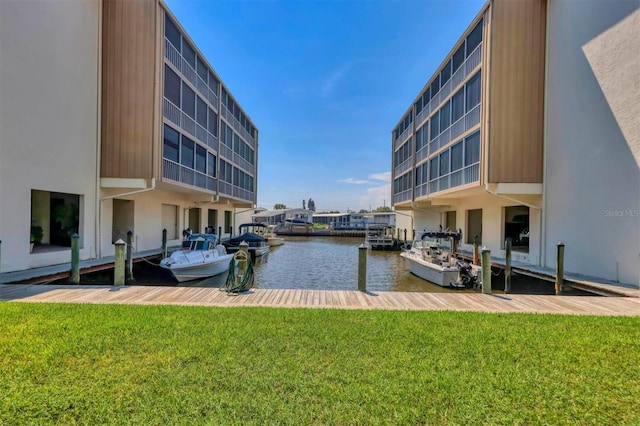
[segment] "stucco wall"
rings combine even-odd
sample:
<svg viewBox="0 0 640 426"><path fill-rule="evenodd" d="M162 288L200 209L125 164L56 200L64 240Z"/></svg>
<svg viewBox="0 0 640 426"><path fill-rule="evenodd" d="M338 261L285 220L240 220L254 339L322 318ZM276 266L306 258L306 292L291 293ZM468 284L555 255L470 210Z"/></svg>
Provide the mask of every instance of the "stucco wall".
<svg viewBox="0 0 640 426"><path fill-rule="evenodd" d="M29 254L29 244L32 189L80 195L82 199L80 228L82 241L81 259L92 257L95 252L95 223L98 75L100 12L100 2L2 0L0 4L0 237L2 241L2 256L0 267L3 272L61 263L70 262L70 249L49 253Z"/></svg>
<svg viewBox="0 0 640 426"><path fill-rule="evenodd" d="M544 264L555 268L555 246L559 240L565 243L565 270L637 285L640 280L640 153L638 148L640 135L640 20L638 0L588 0L578 2L571 0L550 0L548 9L547 98L545 157L545 227Z"/></svg>
<svg viewBox="0 0 640 426"><path fill-rule="evenodd" d="M186 194L157 189L155 190L130 195L116 196L116 199L133 201L133 242L134 250L140 251L153 250L161 247L162 235L162 204L178 206L178 230L177 239L168 241L168 246L180 244L182 237L182 231L188 227L188 208L200 208L200 222L203 226L207 224L208 209L217 210L217 223L224 228L224 211L234 212L233 205L224 203L215 204L205 203L196 203ZM104 199L101 203L101 256L112 256L115 252L115 248L111 242L113 218L113 198L107 198L119 194L115 190L103 191L101 195ZM235 215L232 213L233 226L237 233L238 224L251 221L252 210ZM201 228L193 232L204 232ZM239 213L247 209L238 209ZM223 237L229 235L223 233Z"/></svg>

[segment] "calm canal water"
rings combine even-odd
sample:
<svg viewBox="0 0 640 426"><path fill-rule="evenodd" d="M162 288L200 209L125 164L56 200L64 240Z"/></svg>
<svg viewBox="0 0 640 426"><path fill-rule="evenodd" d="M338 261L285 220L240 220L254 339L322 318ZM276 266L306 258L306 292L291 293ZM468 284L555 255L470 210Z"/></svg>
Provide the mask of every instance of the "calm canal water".
<svg viewBox="0 0 640 426"><path fill-rule="evenodd" d="M359 245L363 242L363 238L323 237L303 237L285 236L285 245L273 247L268 255L257 259L255 266L255 288L346 290L357 290ZM475 292L479 290L444 288L421 279L411 274L404 258L399 255L400 251L379 251L367 250L367 291L432 292ZM134 264L135 285L202 286L222 287L226 280L226 274L199 281L177 283L168 271L145 262ZM554 294L554 284L522 276L514 275L512 279L513 293L536 294ZM492 293L503 293L504 283L504 275L493 276ZM107 276L103 273L93 274L92 282L104 284L112 280L112 272Z"/></svg>
<svg viewBox="0 0 640 426"><path fill-rule="evenodd" d="M359 246L364 238L322 237L292 237L286 236L284 245L272 248L268 258L257 262L255 269L255 288L313 289L338 290L357 290ZM450 290L427 282L409 273L405 259L400 256L398 251L381 251L367 250L367 290L376 291L402 291L445 292Z"/></svg>

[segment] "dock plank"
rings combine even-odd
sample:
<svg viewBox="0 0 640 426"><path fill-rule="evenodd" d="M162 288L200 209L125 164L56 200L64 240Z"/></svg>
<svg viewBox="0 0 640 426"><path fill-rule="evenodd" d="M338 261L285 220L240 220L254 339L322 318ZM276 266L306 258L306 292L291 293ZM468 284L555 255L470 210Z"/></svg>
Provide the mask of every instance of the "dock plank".
<svg viewBox="0 0 640 426"><path fill-rule="evenodd" d="M71 286L20 284L0 284L0 301L55 303L112 304L177 305L231 307L238 306L295 307L330 309L375 309L398 310L466 311L504 313L547 313L577 315L633 316L640 316L640 299L631 297L529 295L465 293L367 292L340 290L268 289L254 289L242 294L230 295L218 288L145 286Z"/></svg>

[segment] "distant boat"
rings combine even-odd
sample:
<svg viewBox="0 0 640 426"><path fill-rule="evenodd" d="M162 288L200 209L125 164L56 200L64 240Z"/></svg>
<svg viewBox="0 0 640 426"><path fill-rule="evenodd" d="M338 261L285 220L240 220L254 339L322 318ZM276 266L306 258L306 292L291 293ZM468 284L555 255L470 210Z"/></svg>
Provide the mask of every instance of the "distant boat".
<svg viewBox="0 0 640 426"><path fill-rule="evenodd" d="M240 243L244 241L248 244L248 251L254 259L269 252L269 245L266 238L260 235L264 233L264 231L267 226L261 223L246 223L239 226L240 235L221 242L231 254L239 250Z"/></svg>
<svg viewBox="0 0 640 426"><path fill-rule="evenodd" d="M218 243L217 235L213 234L190 234L187 240L183 241L183 249L174 252L168 257L161 260L160 266L169 270L177 281L181 282L198 279L202 279L222 274L228 271L229 264L233 256L232 254L227 254L225 247Z"/></svg>
<svg viewBox="0 0 640 426"><path fill-rule="evenodd" d="M393 227L389 225L379 224L368 224L366 231L365 243L370 249L377 250L392 250L397 248L397 243L393 237Z"/></svg>
<svg viewBox="0 0 640 426"><path fill-rule="evenodd" d="M279 246L284 244L284 239L281 237L277 236L276 232L275 231L276 226L274 225L267 225L266 230L263 235L264 238L266 238L267 242L270 247Z"/></svg>

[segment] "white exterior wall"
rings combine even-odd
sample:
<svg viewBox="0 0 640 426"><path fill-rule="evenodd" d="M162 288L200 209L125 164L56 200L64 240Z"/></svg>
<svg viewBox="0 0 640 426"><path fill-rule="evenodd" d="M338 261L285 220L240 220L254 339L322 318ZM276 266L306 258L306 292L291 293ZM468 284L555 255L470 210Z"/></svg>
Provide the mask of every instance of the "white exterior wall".
<svg viewBox="0 0 640 426"><path fill-rule="evenodd" d="M128 195L114 197L120 200L130 200L134 202L134 220L132 232L134 250L138 251L155 250L161 248L162 238L162 204L178 206L177 239L167 241L168 246L179 245L182 239L182 231L188 227L189 213L189 208L200 208L200 222L203 228L192 232L203 232L207 223L208 209L217 210L217 223L224 229L224 212L230 210L235 232L239 223L251 222L251 214L253 210L249 210L248 221L244 216L236 215L234 220L234 210L233 205L225 203L216 204L206 203L197 203L191 200L185 194L155 189L155 190ZM115 247L111 242L113 218L113 198L105 198L101 203L101 225L102 257L115 255ZM118 194L113 190L103 192L102 197L111 197ZM223 233L222 238L230 235Z"/></svg>
<svg viewBox="0 0 640 426"><path fill-rule="evenodd" d="M473 252L473 244L467 244L468 231L467 214L468 210L482 209L482 242L481 247L485 247L491 251L491 257L505 258L504 242L505 238L504 215L504 207L521 206L521 204L486 193L485 194L456 199L452 199L450 205L434 207L430 210L415 210L416 230L429 229L437 229L441 223L445 227L446 211L456 211L456 229L462 229L463 237L460 246L461 251ZM530 233L528 253L512 251L512 260L534 265L538 264L540 248L540 211L534 208L529 208L529 225Z"/></svg>
<svg viewBox="0 0 640 426"><path fill-rule="evenodd" d="M101 1L35 1L1 0L0 5L0 238L2 245L1 271L5 272L61 263L70 262L70 249L47 253L29 254L29 244L32 189L81 195L80 208L81 260L95 256L95 225L99 74L98 69Z"/></svg>
<svg viewBox="0 0 640 426"><path fill-rule="evenodd" d="M555 267L556 245L560 240L565 243L565 270L636 285L640 284L640 14L638 0L582 0L550 0L548 6L548 35L546 103L545 170L545 237L543 258L545 266Z"/></svg>

